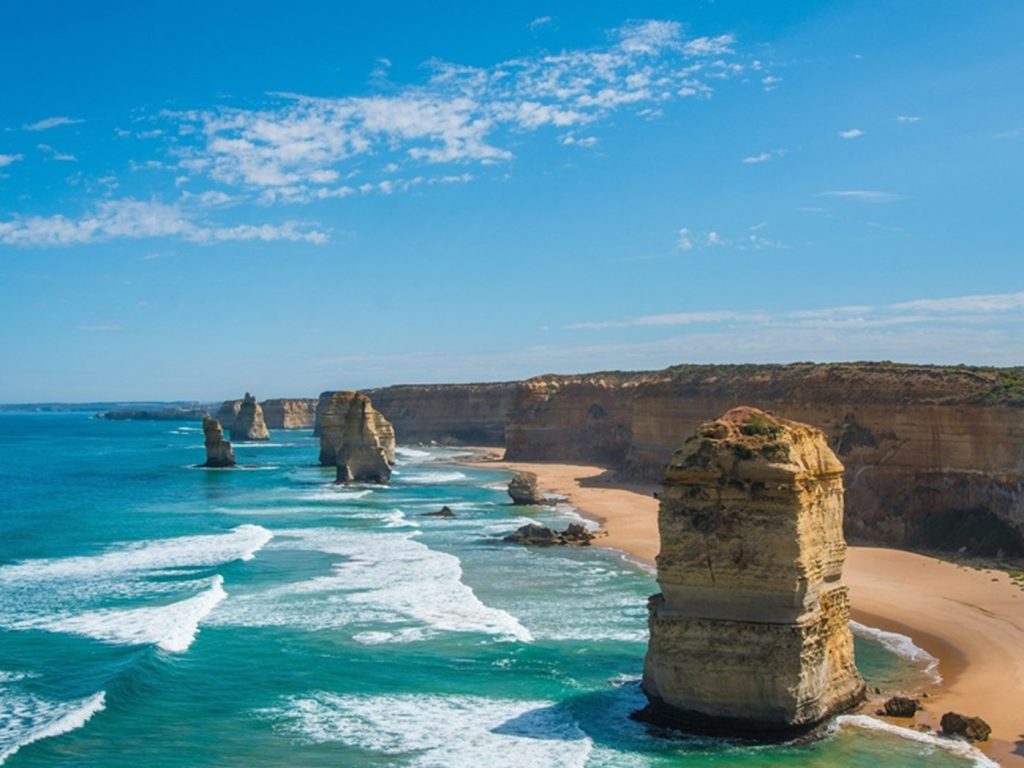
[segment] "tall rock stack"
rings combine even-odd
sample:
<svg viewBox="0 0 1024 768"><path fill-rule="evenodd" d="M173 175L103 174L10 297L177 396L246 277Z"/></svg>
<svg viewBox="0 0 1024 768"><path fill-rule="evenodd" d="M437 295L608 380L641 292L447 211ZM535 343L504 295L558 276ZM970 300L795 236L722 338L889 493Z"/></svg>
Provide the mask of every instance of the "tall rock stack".
<svg viewBox="0 0 1024 768"><path fill-rule="evenodd" d="M230 429L232 439L238 441L264 441L269 440L269 432L265 423L262 409L254 396L246 392L240 406L234 423Z"/></svg>
<svg viewBox="0 0 1024 768"><path fill-rule="evenodd" d="M649 600L650 639L642 684L651 704L648 715L692 731L771 737L801 732L862 700L865 687L856 669L849 620L848 592L841 579L846 547L842 532L843 499L842 468L821 431L807 425L778 418L753 408L739 407L701 426L674 455L666 470L659 514L661 551L656 561L661 592Z"/></svg>
<svg viewBox="0 0 1024 768"><path fill-rule="evenodd" d="M234 453L230 442L226 440L220 422L206 415L203 420L203 426L206 455L206 462L201 466L214 468L233 467L236 463Z"/></svg>
<svg viewBox="0 0 1024 768"><path fill-rule="evenodd" d="M337 482L388 482L395 459L395 435L392 425L375 409L367 396L361 393L348 391L327 393L321 397L321 438L320 463L325 466L337 466Z"/></svg>

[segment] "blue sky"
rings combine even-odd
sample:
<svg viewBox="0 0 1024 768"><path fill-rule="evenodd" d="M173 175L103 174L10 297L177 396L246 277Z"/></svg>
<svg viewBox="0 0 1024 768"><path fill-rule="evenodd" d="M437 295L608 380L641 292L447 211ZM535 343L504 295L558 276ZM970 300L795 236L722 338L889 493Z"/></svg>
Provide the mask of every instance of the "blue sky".
<svg viewBox="0 0 1024 768"><path fill-rule="evenodd" d="M216 399L251 389L261 397L405 382L497 380L551 372L654 368L676 363L886 359L934 363L1024 364L1024 260L1021 253L1024 153L1024 5L1014 2L717 2L550 3L305 3L296 8L266 3L25 3L0 13L0 345L0 401L179 398Z"/></svg>

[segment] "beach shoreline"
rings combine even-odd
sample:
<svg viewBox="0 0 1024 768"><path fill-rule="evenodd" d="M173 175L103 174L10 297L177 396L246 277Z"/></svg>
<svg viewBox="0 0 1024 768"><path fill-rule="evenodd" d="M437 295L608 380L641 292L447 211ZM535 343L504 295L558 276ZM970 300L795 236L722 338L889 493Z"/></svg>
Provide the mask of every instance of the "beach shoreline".
<svg viewBox="0 0 1024 768"><path fill-rule="evenodd" d="M942 682L914 691L882 691L882 695L900 693L922 695L923 711L913 720L887 719L897 726L938 728L941 715L948 710L982 717L992 728L992 738L975 746L1002 765L1024 767L1024 720L1019 715L1019 703L1024 697L1024 592L1005 572L968 567L911 552L873 547L850 546L843 576L850 589L853 619L865 625L908 636L919 647L938 659ZM578 513L600 524L594 545L618 549L643 567L652 570L659 546L657 485L620 483L606 468L589 465L537 462L504 462L499 448L476 449L463 463L477 467L536 473L541 489L565 497ZM879 697L875 695L862 711L873 714Z"/></svg>

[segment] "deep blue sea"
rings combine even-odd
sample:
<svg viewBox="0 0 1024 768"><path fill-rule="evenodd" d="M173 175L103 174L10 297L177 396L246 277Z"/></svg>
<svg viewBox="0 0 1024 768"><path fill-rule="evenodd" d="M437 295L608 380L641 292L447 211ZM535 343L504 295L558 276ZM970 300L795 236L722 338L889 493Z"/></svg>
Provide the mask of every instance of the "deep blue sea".
<svg viewBox="0 0 1024 768"><path fill-rule="evenodd" d="M265 444L237 444L238 470L196 469L204 459L202 431L196 423L103 421L76 413L0 414L0 762L11 768L54 766L161 768L176 766L644 766L964 766L979 763L975 753L897 734L872 717L841 718L827 737L814 743L755 747L708 739L665 740L627 718L645 703L638 687L646 641L646 598L657 589L653 576L610 549L524 549L496 539L531 520L560 525L577 519L570 508L525 510L508 505L506 473L455 466L449 449L402 448L390 487L337 487L333 470L316 466L318 444L309 431L279 431ZM907 641L862 630L857 640L858 663L870 685L893 690L913 685L929 664ZM456 512L454 520L421 516L444 505Z"/></svg>

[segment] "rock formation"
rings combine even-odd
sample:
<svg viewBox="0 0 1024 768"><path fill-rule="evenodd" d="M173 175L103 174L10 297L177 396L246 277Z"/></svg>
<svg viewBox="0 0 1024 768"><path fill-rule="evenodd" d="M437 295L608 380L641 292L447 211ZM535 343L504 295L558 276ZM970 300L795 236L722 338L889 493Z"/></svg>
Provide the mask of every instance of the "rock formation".
<svg viewBox="0 0 1024 768"><path fill-rule="evenodd" d="M444 505L439 511L422 513L420 516L428 517L451 518L456 517L455 513L451 510L449 506Z"/></svg>
<svg viewBox="0 0 1024 768"><path fill-rule="evenodd" d="M847 588L840 582L846 547L842 534L843 468L819 430L744 406L702 425L673 456L665 472L659 517L661 551L656 560L661 593L649 599L649 641L642 686L650 701L649 714L689 730L769 736L800 732L861 701L865 689L854 663Z"/></svg>
<svg viewBox="0 0 1024 768"><path fill-rule="evenodd" d="M503 537L504 541L530 546L589 546L594 536L582 524L572 523L562 533L547 527L534 524L528 524L521 527L511 534Z"/></svg>
<svg viewBox="0 0 1024 768"><path fill-rule="evenodd" d="M901 717L906 718L913 717L921 707L918 699L900 696L893 696L886 701L881 709L877 710L876 714L892 717Z"/></svg>
<svg viewBox="0 0 1024 768"><path fill-rule="evenodd" d="M394 453L394 438L393 431L383 435L380 429L384 419L372 409L369 399L364 395L358 395L351 402L342 439L337 449L337 482L369 482L384 483L389 480Z"/></svg>
<svg viewBox="0 0 1024 768"><path fill-rule="evenodd" d="M226 440L220 422L206 415L203 420L203 426L206 454L206 462L201 466L218 468L225 467L233 467L236 463L234 453L230 442Z"/></svg>
<svg viewBox="0 0 1024 768"><path fill-rule="evenodd" d="M271 429L308 429L314 427L317 401L311 398L277 398L262 401L261 405L266 425Z"/></svg>
<svg viewBox="0 0 1024 768"><path fill-rule="evenodd" d="M246 392L238 410L236 418L230 429L232 439L238 441L262 441L269 440L269 433L264 420L262 409L254 396Z"/></svg>
<svg viewBox="0 0 1024 768"><path fill-rule="evenodd" d="M509 484L507 491L512 500L513 505L545 505L550 503L540 490L538 486L538 479L535 473L522 471L516 472Z"/></svg>
<svg viewBox="0 0 1024 768"><path fill-rule="evenodd" d="M218 420L226 431L231 433L238 418L242 403L242 399L236 400L228 400L223 402L220 406L214 418Z"/></svg>
<svg viewBox="0 0 1024 768"><path fill-rule="evenodd" d="M369 406L365 413L357 409L359 423L368 420L373 423L369 427L377 436L384 453L384 458L390 466L394 464L394 429L389 421L373 407L369 397L358 392L346 391L344 392L324 392L319 398L316 408L319 438L321 438L321 453L319 453L319 463L325 467L333 467L338 465L338 451L345 438L349 417L352 412L352 402L361 399L366 400Z"/></svg>
<svg viewBox="0 0 1024 768"><path fill-rule="evenodd" d="M942 717L940 722L943 733L949 736L961 737L969 741L986 741L991 734L991 728L982 718L974 716L967 716L953 712L947 712Z"/></svg>

